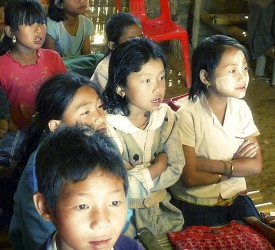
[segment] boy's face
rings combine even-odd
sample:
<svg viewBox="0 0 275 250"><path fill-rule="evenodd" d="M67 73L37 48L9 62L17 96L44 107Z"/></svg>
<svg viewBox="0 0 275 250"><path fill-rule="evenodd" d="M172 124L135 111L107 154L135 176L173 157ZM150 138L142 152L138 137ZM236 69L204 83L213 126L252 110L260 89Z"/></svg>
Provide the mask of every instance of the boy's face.
<svg viewBox="0 0 275 250"><path fill-rule="evenodd" d="M79 182L66 184L61 193L57 201L56 208L56 212L52 219L57 229L57 247L62 250L77 249L91 249L110 250L117 240L125 224L127 211L125 193L122 179L117 177L111 176L101 172L100 170L96 170L84 180Z"/></svg>

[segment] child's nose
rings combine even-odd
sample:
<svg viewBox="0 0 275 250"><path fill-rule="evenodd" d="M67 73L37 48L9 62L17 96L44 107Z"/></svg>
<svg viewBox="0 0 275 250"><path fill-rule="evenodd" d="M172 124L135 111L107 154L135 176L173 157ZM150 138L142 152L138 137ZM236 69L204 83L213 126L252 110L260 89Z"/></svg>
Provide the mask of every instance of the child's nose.
<svg viewBox="0 0 275 250"><path fill-rule="evenodd" d="M101 110L97 111L94 115L94 123L93 121L95 128L95 129L106 128L106 119L105 114L103 110Z"/></svg>
<svg viewBox="0 0 275 250"><path fill-rule="evenodd" d="M92 220L91 221L91 225L90 225L93 230L102 230L106 229L110 226L110 222L108 214L108 212L104 210L106 209L100 209L102 210L93 211L91 216Z"/></svg>

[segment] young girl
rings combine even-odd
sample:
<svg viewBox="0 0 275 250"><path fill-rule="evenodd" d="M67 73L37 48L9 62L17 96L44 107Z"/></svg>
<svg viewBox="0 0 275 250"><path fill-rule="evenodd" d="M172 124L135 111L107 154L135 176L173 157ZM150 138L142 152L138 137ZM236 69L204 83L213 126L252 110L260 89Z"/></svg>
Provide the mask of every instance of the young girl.
<svg viewBox="0 0 275 250"><path fill-rule="evenodd" d="M38 249L55 229L54 225L41 219L34 206L33 201L33 195L37 190L37 183L35 173L35 163L36 149L44 134L53 131L58 127L64 124L70 125L79 124L88 125L94 129L106 132L106 122L104 113L99 96L99 91L98 87L90 82L87 78L69 73L65 73L54 77L46 81L39 91L36 100L37 112L35 116L34 122L29 129L27 139L23 144L25 149L23 154L24 158L22 161L29 158L27 165L24 169L18 185L17 190L14 196L14 214L9 229L9 234L12 245L16 249ZM32 152L32 156L28 157Z"/></svg>
<svg viewBox="0 0 275 250"><path fill-rule="evenodd" d="M153 234L181 230L184 222L180 211L170 203L170 196L165 189L175 183L181 175L184 160L179 141L177 130L176 117L172 110L165 104L161 103L165 93L165 81L167 66L165 54L157 44L147 38L133 38L119 45L112 53L110 60L109 79L103 94L104 105L107 112L108 131L116 142L125 160L129 176L129 208L134 210L133 216L125 234L134 237L138 229L146 226Z"/></svg>
<svg viewBox="0 0 275 250"><path fill-rule="evenodd" d="M105 57L100 61L95 70L93 76L92 74L91 80L101 85L104 90L108 80L108 72L109 62L112 50L120 44L132 38L137 37L141 37L143 34L142 27L139 20L136 17L129 13L120 12L115 14L109 18L107 22L106 21L105 31L107 38L107 44L108 48Z"/></svg>
<svg viewBox="0 0 275 250"><path fill-rule="evenodd" d="M0 47L0 80L0 84L6 94L9 104L11 116L9 130L15 130L22 129L30 125L32 116L35 112L34 102L37 91L44 81L55 74L66 72L65 66L60 56L55 51L40 49L45 39L46 32L46 28L45 24L46 18L42 5L37 0L12 0L7 3L4 10L5 22L5 34Z"/></svg>
<svg viewBox="0 0 275 250"><path fill-rule="evenodd" d="M244 217L259 215L250 198L246 195L247 187L244 177L261 173L262 161L260 148L257 138L259 132L254 123L251 111L245 101L240 99L245 96L249 82L248 67L248 58L246 49L234 39L223 35L216 35L205 39L194 51L192 61L192 86L189 92L190 102L178 109L180 138L185 158L185 164L181 179L170 189L175 199L174 203L181 209L185 220L185 226L198 225L211 226L225 224L232 220L240 220Z"/></svg>
<svg viewBox="0 0 275 250"><path fill-rule="evenodd" d="M69 57L73 56L91 54L90 37L92 30L93 25L91 20L84 15L88 9L89 5L89 0L84 0L80 1L76 0L50 0L48 8L47 27L47 34L45 43L43 47L50 49L55 50L63 57Z"/></svg>

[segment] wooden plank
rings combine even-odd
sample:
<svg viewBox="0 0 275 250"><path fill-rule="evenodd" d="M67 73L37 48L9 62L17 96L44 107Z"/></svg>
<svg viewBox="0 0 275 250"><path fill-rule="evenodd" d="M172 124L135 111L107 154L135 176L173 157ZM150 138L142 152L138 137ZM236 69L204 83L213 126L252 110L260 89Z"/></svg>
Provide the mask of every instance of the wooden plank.
<svg viewBox="0 0 275 250"><path fill-rule="evenodd" d="M214 24L211 19L211 15L206 11L202 11L200 16L203 21L210 26L224 34L228 36L231 36L238 40L240 42L244 44L248 45L248 43L247 32L237 26L233 26L219 25Z"/></svg>
<svg viewBox="0 0 275 250"><path fill-rule="evenodd" d="M216 14L211 13L207 14L209 15L208 17L211 22L216 25L236 25L245 24L247 23L248 15L247 13L239 14Z"/></svg>

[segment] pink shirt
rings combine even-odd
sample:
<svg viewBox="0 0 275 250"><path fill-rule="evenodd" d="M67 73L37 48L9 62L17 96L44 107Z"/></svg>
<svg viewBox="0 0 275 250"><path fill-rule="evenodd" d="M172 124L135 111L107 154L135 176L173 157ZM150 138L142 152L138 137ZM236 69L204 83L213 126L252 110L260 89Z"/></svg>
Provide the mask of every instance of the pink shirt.
<svg viewBox="0 0 275 250"><path fill-rule="evenodd" d="M31 118L35 111L35 101L36 95L41 85L49 78L57 74L67 72L66 68L61 58L58 53L52 50L42 49L37 49L37 63L31 65L23 66L12 58L9 52L0 57L0 83L4 90L7 96L10 108L11 118L19 129L27 127L31 122Z"/></svg>

